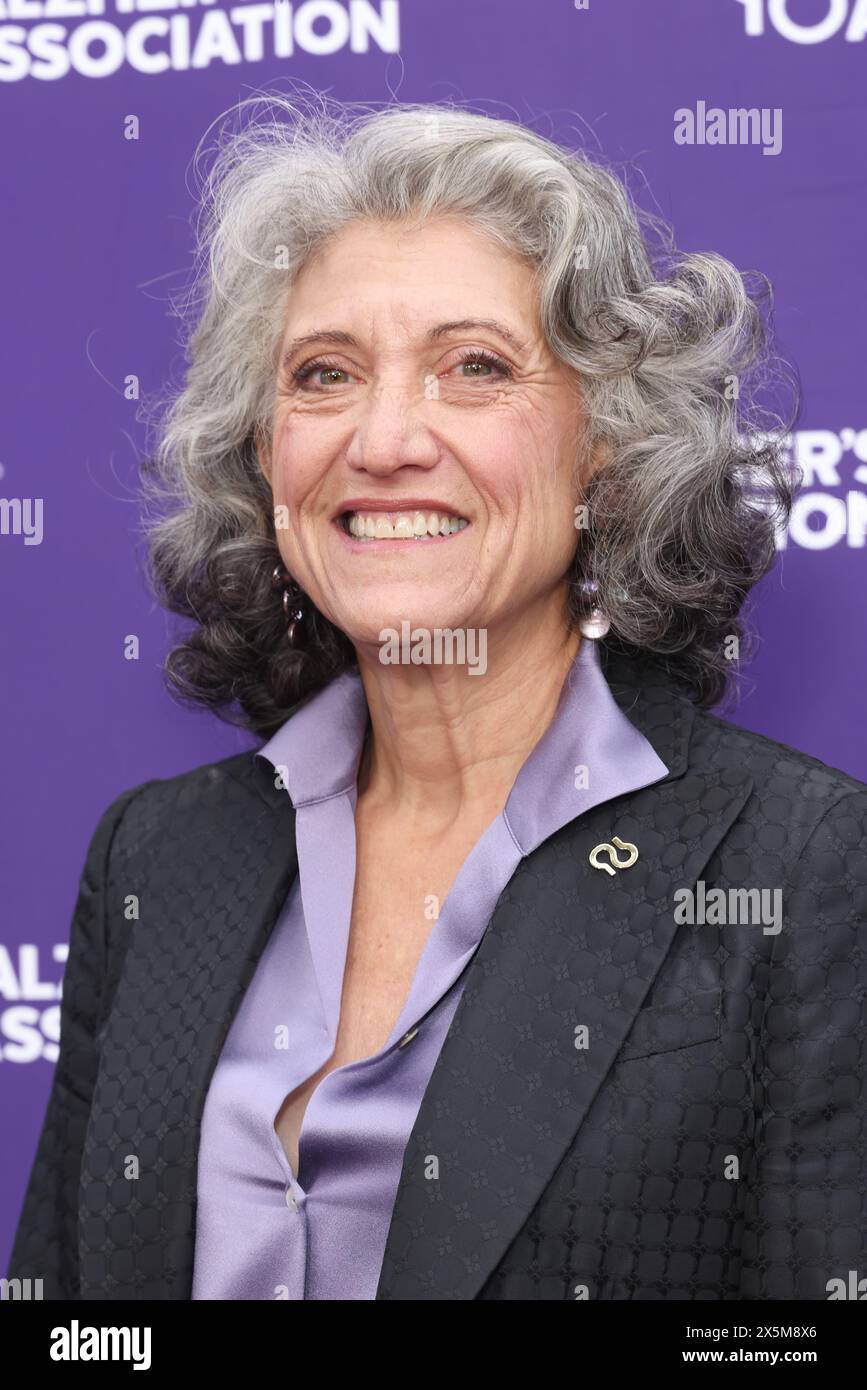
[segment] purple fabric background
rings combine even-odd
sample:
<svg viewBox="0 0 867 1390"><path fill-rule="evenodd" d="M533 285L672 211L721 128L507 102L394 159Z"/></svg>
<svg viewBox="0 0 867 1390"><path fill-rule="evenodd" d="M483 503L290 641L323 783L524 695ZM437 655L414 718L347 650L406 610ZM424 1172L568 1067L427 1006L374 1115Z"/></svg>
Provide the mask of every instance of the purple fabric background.
<svg viewBox="0 0 867 1390"><path fill-rule="evenodd" d="M803 489L813 495L755 609L763 644L731 718L867 780L864 514L867 509L867 420L862 385L867 346L864 171L867 5L858 0L753 0L749 12L739 0L592 0L585 11L564 0L399 0L400 54L370 48L274 58L266 37L264 60L146 74L125 63L110 75L17 76L8 54L41 20L7 13L18 0L0 2L3 170L10 197L3 224L5 332L0 497L43 497L43 543L24 546L22 535L0 535L4 725L0 884L0 1269L3 1273L47 1097L54 1057L49 1042L79 872L98 816L118 791L253 746L248 736L170 703L158 672L168 641L168 620L148 596L142 579L134 486L146 439L122 380L135 372L147 397L184 370L167 296L183 287L190 254L188 163L208 123L239 98L290 78L350 101L466 101L528 123L564 142L584 140L648 187L641 201L671 221L682 249L720 251L743 269L760 268L775 284L778 346L800 369L804 395L797 448L827 464ZM765 157L758 146L678 146L673 139L675 109L709 105L779 107L783 112L783 152ZM797 42L786 34L840 13L845 21L820 42ZM850 515L851 535L825 545L823 514ZM340 10L356 0L294 5L295 22ZM146 17L116 13L108 0L106 19L122 31ZM133 632L141 639L140 661L123 659L123 638ZM123 139L123 121L132 113L141 118L140 140ZM764 14L764 33L746 33L747 14ZM88 19L53 20L73 37ZM206 11L178 11L196 28Z"/></svg>

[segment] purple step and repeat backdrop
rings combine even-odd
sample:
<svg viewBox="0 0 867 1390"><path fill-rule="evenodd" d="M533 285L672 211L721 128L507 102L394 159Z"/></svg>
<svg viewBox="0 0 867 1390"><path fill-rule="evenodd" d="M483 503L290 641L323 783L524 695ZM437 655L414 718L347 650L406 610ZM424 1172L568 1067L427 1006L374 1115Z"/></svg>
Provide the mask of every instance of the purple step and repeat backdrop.
<svg viewBox="0 0 867 1390"><path fill-rule="evenodd" d="M139 404L184 370L170 299L184 286L191 255L191 160L206 127L241 98L300 82L348 101L463 101L598 152L627 174L642 203L671 222L683 250L718 250L742 269L764 270L774 284L778 348L800 370L804 406L788 445L805 481L773 575L762 584L755 619L762 641L738 706L726 716L867 780L865 549L867 538L867 260L864 249L867 76L867 0L395 0L0 0L0 89L5 205L3 221L4 395L0 449L0 565L3 577L2 927L0 931L0 1273L4 1271L57 1055L60 991L71 915L85 850L100 813L121 790L252 746L248 735L172 704L159 675L171 628L143 583L136 483L146 444ZM684 142L684 109L693 112L696 137L721 109L758 108L766 117L750 144ZM129 635L138 637L138 659L129 659Z"/></svg>

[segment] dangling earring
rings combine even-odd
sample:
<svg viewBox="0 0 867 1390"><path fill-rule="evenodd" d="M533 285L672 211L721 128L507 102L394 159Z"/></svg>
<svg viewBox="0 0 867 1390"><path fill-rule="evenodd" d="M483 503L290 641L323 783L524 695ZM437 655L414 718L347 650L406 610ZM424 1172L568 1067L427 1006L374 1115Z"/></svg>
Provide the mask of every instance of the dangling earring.
<svg viewBox="0 0 867 1390"><path fill-rule="evenodd" d="M598 603L598 586L595 580L584 580L581 585L582 603L584 614L579 621L579 629L584 637L594 640L604 637L610 629L610 621Z"/></svg>
<svg viewBox="0 0 867 1390"><path fill-rule="evenodd" d="M298 629L305 616L304 610L297 598L293 597L291 586L292 582L288 572L279 563L272 572L272 588L276 590L282 589L282 603L284 616L287 621L286 637L291 647L299 647L298 634Z"/></svg>

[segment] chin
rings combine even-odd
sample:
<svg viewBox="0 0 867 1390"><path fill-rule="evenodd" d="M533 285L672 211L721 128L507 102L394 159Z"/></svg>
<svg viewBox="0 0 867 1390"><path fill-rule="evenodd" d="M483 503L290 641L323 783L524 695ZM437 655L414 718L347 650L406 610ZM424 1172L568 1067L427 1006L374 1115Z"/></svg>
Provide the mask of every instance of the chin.
<svg viewBox="0 0 867 1390"><path fill-rule="evenodd" d="M429 626L441 626L470 621L470 612L476 605L467 603L466 584L442 586L415 579L374 584L369 580L358 583L351 597L355 600L338 607L359 629L370 631L385 626L394 626L407 619L414 623Z"/></svg>
<svg viewBox="0 0 867 1390"><path fill-rule="evenodd" d="M367 609L363 615L347 615L347 620L338 624L355 645L378 645L394 632L400 636L405 630L404 625L408 624L410 633L416 631L460 630L476 626L461 608L447 603L431 603L430 595L411 591L396 600L392 598Z"/></svg>

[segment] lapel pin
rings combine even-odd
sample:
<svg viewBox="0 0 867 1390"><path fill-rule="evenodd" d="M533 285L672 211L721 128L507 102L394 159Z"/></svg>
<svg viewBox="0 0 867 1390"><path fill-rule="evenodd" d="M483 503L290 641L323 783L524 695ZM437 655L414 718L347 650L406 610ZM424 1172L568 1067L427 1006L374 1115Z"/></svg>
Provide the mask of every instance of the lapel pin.
<svg viewBox="0 0 867 1390"><path fill-rule="evenodd" d="M633 865L638 860L638 852L637 847L629 842L625 842L617 836L612 836L613 844L603 843L595 846L589 855L589 861L594 868L601 869L613 877L616 870L624 869ZM614 846L621 850L628 850L628 856L622 860L617 856ZM604 853L610 858L611 864L600 862L599 856Z"/></svg>

